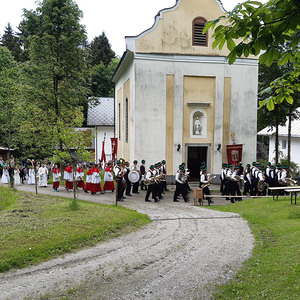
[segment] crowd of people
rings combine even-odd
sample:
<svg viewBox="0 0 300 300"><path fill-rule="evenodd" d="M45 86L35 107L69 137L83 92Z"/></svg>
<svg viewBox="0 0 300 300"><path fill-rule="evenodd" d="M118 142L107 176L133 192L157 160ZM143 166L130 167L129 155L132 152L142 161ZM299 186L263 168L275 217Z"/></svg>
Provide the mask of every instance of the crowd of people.
<svg viewBox="0 0 300 300"><path fill-rule="evenodd" d="M64 188L68 191L73 191L73 188L81 189L86 193L90 193L91 195L102 194L108 191L115 192L115 181L117 186L117 200L122 201L133 194L140 194L139 190L145 190L145 202L151 202L151 200L158 202L163 198L163 194L167 190L166 173L166 161L164 160L151 165L146 171L145 160L141 160L140 166L137 160L134 160L132 165L122 159L117 160L115 167L113 161L110 161L105 164L103 170L101 163L86 163L75 166L68 164L62 175L58 165L45 161L41 162L28 159L24 161L16 162L13 156L7 161L0 157L0 173L1 183L6 184L13 180L15 185L25 184L34 185L37 177L39 187L47 187L50 176L52 173L52 188L58 193L61 179L65 180ZM242 199L241 195L262 196L267 194L267 188L286 185L291 183L291 179L287 177L287 167L279 164L273 165L269 162L265 168L256 162L249 164L244 168L241 161L236 167L230 164L223 163L220 175L220 193L232 202L239 201ZM181 196L186 203L190 201L189 196L190 188L188 182L189 173L185 166L185 163L181 163L175 175L175 189L173 199L174 202L178 202ZM204 161L200 166L200 178L199 187L203 189L203 193L208 201L214 202L210 199L211 193L209 187L211 180L216 176L209 178ZM104 173L103 182L102 186L101 173ZM87 169L86 176L84 170Z"/></svg>

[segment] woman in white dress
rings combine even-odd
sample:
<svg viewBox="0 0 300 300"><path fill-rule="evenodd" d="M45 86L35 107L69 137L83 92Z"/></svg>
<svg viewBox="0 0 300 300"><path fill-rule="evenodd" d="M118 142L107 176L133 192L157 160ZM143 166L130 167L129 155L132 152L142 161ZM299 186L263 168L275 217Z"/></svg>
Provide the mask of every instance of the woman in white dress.
<svg viewBox="0 0 300 300"><path fill-rule="evenodd" d="M35 183L35 171L33 166L31 166L28 172L28 184L30 185L34 185Z"/></svg>
<svg viewBox="0 0 300 300"><path fill-rule="evenodd" d="M17 165L17 167L15 167L14 172L14 185L19 185L21 184L20 179L20 169Z"/></svg>
<svg viewBox="0 0 300 300"><path fill-rule="evenodd" d="M39 179L38 185L41 187L47 187L48 171L48 170L43 163L41 167L40 167L38 171Z"/></svg>
<svg viewBox="0 0 300 300"><path fill-rule="evenodd" d="M4 165L3 172L1 179L1 183L8 184L10 180L9 175L9 173L6 165L5 167Z"/></svg>

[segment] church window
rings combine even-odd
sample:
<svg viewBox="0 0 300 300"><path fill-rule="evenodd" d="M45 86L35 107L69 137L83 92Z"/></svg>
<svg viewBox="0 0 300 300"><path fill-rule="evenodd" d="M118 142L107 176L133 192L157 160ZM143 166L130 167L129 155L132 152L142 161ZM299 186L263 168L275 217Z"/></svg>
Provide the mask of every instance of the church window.
<svg viewBox="0 0 300 300"><path fill-rule="evenodd" d="M207 46L208 41L207 40L207 32L204 34L202 33L206 22L207 22L207 20L201 17L198 17L193 20L193 45L196 46Z"/></svg>
<svg viewBox="0 0 300 300"><path fill-rule="evenodd" d="M118 119L119 123L118 121L119 125L118 123L119 127L119 140L121 140L121 111L120 106L121 106L119 102L118 110L118 114L119 120Z"/></svg>
<svg viewBox="0 0 300 300"><path fill-rule="evenodd" d="M126 107L125 108L125 135L126 143L128 143L128 98L126 98L125 103Z"/></svg>

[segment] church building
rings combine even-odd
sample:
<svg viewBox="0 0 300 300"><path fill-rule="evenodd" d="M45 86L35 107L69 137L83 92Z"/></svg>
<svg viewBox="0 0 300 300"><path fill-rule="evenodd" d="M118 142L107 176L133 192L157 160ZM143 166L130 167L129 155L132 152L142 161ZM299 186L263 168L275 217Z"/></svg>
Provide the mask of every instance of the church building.
<svg viewBox="0 0 300 300"><path fill-rule="evenodd" d="M181 163L185 162L192 178L199 178L200 163L205 162L209 174L220 174L222 162L228 162L226 147L233 144L242 145L242 160L246 163L254 161L256 157L258 61L255 57L239 59L233 64L229 65L226 58L229 53L225 45L222 50L212 48L213 38L211 29L205 34L201 33L205 23L224 14L225 10L219 0L177 0L173 7L160 10L156 16L153 26L136 36L126 36L126 49L113 78L115 85L115 129L118 140L118 149L117 156L129 161L145 159L148 166L164 159L167 163L167 174L173 176Z"/></svg>

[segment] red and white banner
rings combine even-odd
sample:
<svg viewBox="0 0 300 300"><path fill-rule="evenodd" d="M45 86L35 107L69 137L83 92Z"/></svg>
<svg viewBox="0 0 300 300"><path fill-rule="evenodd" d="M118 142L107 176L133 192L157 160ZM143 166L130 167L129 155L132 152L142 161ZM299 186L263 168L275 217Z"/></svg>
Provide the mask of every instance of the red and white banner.
<svg viewBox="0 0 300 300"><path fill-rule="evenodd" d="M234 145L228 145L226 146L227 156L228 164L231 164L235 166L238 165L239 162L242 162L242 157L243 145L241 144L236 144Z"/></svg>
<svg viewBox="0 0 300 300"><path fill-rule="evenodd" d="M101 162L101 166L103 162L105 163L106 162L105 147L105 139L102 143L102 149Z"/></svg>
<svg viewBox="0 0 300 300"><path fill-rule="evenodd" d="M117 155L117 138L111 138L112 154L112 160L114 160Z"/></svg>

